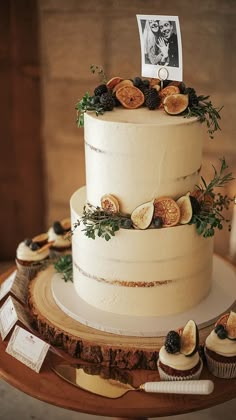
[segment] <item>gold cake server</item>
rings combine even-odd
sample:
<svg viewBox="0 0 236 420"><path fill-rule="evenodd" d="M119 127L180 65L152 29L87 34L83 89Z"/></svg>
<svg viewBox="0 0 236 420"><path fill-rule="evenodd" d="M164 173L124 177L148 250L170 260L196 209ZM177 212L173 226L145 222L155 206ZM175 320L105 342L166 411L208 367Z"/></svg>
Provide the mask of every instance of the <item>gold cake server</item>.
<svg viewBox="0 0 236 420"><path fill-rule="evenodd" d="M214 387L214 383L210 380L172 381L165 381L147 382L136 388L129 383L125 383L119 380L113 378L105 377L95 372L91 372L87 366L82 367L81 365L71 364L59 364L52 367L55 373L65 380L82 389L98 395L110 398L118 398L130 391L142 391L156 393L190 394L201 395L207 395L213 392Z"/></svg>

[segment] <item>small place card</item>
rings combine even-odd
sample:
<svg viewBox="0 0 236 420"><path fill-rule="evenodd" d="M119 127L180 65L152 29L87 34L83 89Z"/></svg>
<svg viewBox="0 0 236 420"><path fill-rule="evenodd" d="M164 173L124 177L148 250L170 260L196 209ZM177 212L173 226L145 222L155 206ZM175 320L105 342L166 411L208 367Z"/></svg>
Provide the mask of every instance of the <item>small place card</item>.
<svg viewBox="0 0 236 420"><path fill-rule="evenodd" d="M30 368L38 373L40 370L47 353L49 349L50 345L45 342L31 333L27 331L19 326L15 326L15 328L10 339L7 347L6 352Z"/></svg>
<svg viewBox="0 0 236 420"><path fill-rule="evenodd" d="M20 300L22 303L26 304L28 295L28 288L29 280L24 276L19 275L19 274L16 269L9 277L5 279L3 283L0 286L0 301L10 293Z"/></svg>
<svg viewBox="0 0 236 420"><path fill-rule="evenodd" d="M17 272L17 270L16 270L12 273L11 273L9 277L5 279L3 283L0 286L0 300L2 300L10 291L15 280Z"/></svg>
<svg viewBox="0 0 236 420"><path fill-rule="evenodd" d="M28 314L24 308L17 300L10 296L9 296L0 309L0 333L3 340L4 340L15 324L19 321L30 330L32 330L30 323L30 319Z"/></svg>

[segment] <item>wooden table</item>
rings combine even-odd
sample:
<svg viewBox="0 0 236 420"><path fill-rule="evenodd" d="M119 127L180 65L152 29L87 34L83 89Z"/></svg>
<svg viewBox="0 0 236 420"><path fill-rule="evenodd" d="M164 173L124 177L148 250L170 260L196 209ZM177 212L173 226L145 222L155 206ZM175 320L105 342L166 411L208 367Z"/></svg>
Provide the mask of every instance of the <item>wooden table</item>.
<svg viewBox="0 0 236 420"><path fill-rule="evenodd" d="M6 353L7 339L3 343L0 338L0 377L11 385L29 395L42 401L67 409L94 415L129 418L160 417L181 414L208 408L230 400L236 397L236 379L226 380L215 378L204 367L202 379L213 379L215 386L214 392L207 396L178 395L170 394L149 394L141 392L130 392L118 399L110 399L98 396L82 390L65 381L53 372L51 366L59 356L51 352L47 356L39 375ZM157 380L157 371L138 370L130 372L134 378L134 384L137 385L147 381ZM0 276L0 282L7 278L8 272ZM66 355L64 355L66 360L72 360Z"/></svg>

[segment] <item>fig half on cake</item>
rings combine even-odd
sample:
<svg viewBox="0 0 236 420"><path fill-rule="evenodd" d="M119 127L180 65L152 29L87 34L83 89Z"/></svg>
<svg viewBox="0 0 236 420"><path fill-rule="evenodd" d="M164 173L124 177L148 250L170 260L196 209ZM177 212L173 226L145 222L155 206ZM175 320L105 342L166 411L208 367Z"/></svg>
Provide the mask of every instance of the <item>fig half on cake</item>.
<svg viewBox="0 0 236 420"><path fill-rule="evenodd" d="M131 215L131 219L135 227L139 229L147 229L150 225L151 224L154 212L154 200L150 201L152 202L147 202L135 208Z"/></svg>
<svg viewBox="0 0 236 420"><path fill-rule="evenodd" d="M183 329L181 333L180 348L180 352L186 356L189 357L193 355L197 351L199 343L199 335L198 328L194 320L189 320Z"/></svg>

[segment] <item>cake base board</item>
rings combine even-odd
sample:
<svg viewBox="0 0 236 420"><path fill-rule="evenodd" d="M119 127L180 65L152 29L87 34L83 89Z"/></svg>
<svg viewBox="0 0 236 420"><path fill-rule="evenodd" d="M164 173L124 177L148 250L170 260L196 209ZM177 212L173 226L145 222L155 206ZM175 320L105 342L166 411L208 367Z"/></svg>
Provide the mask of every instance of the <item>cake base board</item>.
<svg viewBox="0 0 236 420"><path fill-rule="evenodd" d="M56 304L52 291L52 279L55 273L54 267L52 265L38 274L29 284L29 289L28 300L33 326L42 338L53 346L59 348L66 353L74 358L88 362L101 364L106 366L130 369L149 369L156 370L159 350L164 342L164 336L142 337L113 334L93 328L74 319L68 315ZM217 257L214 260L218 262L215 266L221 275L223 285L230 277L232 286L231 294L232 304L235 294L235 285L236 281L234 267L229 263ZM209 321L202 323L199 333L199 340L200 344L204 344L206 338L214 326L214 322ZM214 303L219 316L222 310L217 308L217 303ZM230 308L225 307L223 313ZM189 320L185 317L184 324ZM175 317L171 317L173 322Z"/></svg>
<svg viewBox="0 0 236 420"><path fill-rule="evenodd" d="M64 282L60 274L57 273L52 276L52 293L55 301L62 311L75 320L89 327L112 334L143 337L156 337L165 336L169 330L176 329L185 325L189 319L194 319L200 329L213 324L219 315L229 310L235 304L236 290L236 276L234 268L228 263L218 256L214 256L213 261L213 278L211 291L206 298L193 308L183 313L166 316L161 316L145 317L121 315L112 313L108 313L92 306L87 303L77 295L72 282Z"/></svg>

